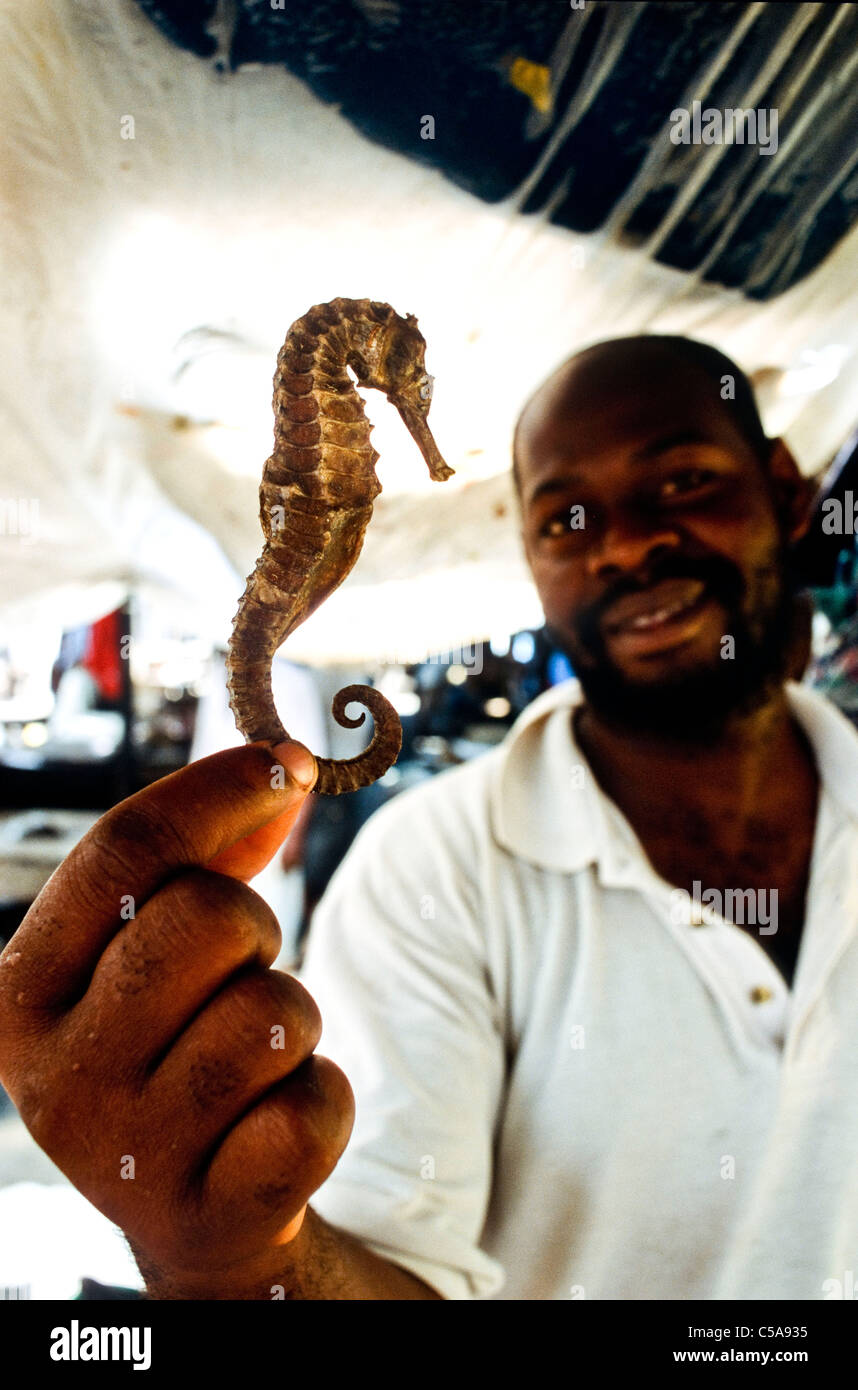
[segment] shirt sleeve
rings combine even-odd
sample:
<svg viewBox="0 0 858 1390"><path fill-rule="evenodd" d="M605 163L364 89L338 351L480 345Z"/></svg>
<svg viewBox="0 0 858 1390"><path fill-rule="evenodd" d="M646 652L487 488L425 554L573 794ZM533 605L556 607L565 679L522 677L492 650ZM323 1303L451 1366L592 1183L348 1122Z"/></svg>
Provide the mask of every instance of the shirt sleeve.
<svg viewBox="0 0 858 1390"><path fill-rule="evenodd" d="M378 812L361 830L314 914L306 957L299 977L322 1010L323 1032L319 1050L345 1071L356 1097L356 1121L350 1142L336 1169L310 1203L325 1220L362 1240L373 1251L414 1273L448 1299L476 1299L495 1294L505 1282L502 1267L479 1248L491 1187L494 1136L505 1076L505 1050L499 1010L492 993L478 905L477 873L467 828L446 812L441 775L431 784L405 793Z"/></svg>

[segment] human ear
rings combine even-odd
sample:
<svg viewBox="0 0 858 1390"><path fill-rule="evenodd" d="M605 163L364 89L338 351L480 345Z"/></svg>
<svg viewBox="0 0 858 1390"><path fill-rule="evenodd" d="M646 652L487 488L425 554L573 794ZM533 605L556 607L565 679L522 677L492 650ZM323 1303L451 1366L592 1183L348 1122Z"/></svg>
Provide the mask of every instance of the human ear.
<svg viewBox="0 0 858 1390"><path fill-rule="evenodd" d="M806 534L810 526L818 490L816 482L802 474L792 453L782 438L770 441L770 451L766 465L766 470L770 483L779 517L786 532L788 541L794 544Z"/></svg>

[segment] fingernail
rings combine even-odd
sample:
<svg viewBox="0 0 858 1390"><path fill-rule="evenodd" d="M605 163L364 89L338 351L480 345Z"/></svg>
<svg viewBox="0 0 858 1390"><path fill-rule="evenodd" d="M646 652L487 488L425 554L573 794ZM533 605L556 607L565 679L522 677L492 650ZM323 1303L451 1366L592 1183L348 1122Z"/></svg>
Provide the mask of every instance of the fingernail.
<svg viewBox="0 0 858 1390"><path fill-rule="evenodd" d="M315 758L305 746L295 741L289 740L276 745L273 749L274 756L299 786L306 788L311 788L318 774Z"/></svg>

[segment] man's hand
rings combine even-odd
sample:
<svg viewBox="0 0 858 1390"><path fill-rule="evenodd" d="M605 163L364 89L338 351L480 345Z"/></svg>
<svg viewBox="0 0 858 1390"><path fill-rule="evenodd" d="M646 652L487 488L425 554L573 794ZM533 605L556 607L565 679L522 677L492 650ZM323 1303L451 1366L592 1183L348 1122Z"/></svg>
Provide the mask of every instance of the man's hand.
<svg viewBox="0 0 858 1390"><path fill-rule="evenodd" d="M280 947L276 917L246 882L265 865L288 833L316 776L312 756L292 742L274 751L258 744L208 757L154 784L105 814L54 874L0 958L0 1076L35 1139L86 1197L125 1231L144 1267L165 1275L168 1286L189 1297L195 1287L239 1286L283 1262L287 1246L301 1231L307 1200L332 1171L348 1141L355 1113L351 1088L339 1068L312 1054L321 1034L320 1012L295 979L269 969Z"/></svg>

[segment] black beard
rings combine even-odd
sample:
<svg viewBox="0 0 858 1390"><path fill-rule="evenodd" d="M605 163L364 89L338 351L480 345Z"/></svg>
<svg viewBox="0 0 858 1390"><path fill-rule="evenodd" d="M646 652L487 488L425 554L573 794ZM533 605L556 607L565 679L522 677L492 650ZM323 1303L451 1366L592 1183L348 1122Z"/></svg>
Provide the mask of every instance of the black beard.
<svg viewBox="0 0 858 1390"><path fill-rule="evenodd" d="M599 603L578 616L573 627L578 640L574 644L546 623L546 636L569 658L588 704L602 721L621 732L654 736L668 741L706 745L719 741L730 722L759 708L783 682L789 671L795 628L795 589L786 552L781 550L754 575L754 593L750 613L745 603L745 587L740 572L720 557L667 557L649 572L644 583L621 579ZM609 656L600 623L603 612L620 597L672 577L698 579L705 583L709 596L721 602L727 615L724 631L735 639L734 655L658 683L639 682L626 678Z"/></svg>

